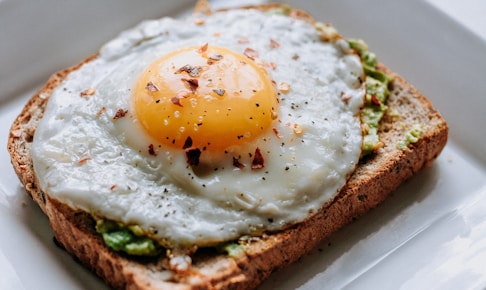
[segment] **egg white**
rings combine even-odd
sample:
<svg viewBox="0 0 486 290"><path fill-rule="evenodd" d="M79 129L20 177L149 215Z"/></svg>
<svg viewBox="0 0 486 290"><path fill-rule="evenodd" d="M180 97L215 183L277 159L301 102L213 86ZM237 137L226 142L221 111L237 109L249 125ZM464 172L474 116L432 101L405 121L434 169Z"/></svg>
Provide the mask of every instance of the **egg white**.
<svg viewBox="0 0 486 290"><path fill-rule="evenodd" d="M200 15L183 20L167 18L145 22L121 34L102 48L98 57L71 74L51 96L44 116L35 134L33 145L33 162L41 187L48 194L72 206L103 217L127 224L136 224L149 231L166 246L209 245L265 230L277 230L304 219L336 195L356 166L361 152L362 139L359 116L365 93L364 85L358 79L364 74L359 58L348 50L345 40L330 43L321 41L317 31L311 24L285 16L250 10L231 10L204 17L204 24L197 24ZM276 65L267 69L275 84L288 83L291 91L280 94L279 116L272 127L250 144L228 148L227 154L203 152L200 167L187 166L185 151L162 146L145 134L135 117L130 101L133 86L140 73L154 60L176 49L206 43L225 47L241 53L248 47L259 52L259 61ZM264 157L264 169L251 170L251 156L258 146ZM116 120L112 118L120 108L128 111L126 116ZM232 165L233 156L239 156L244 169ZM80 97L80 93L91 87L95 92L92 96ZM147 151L149 143L154 145L156 156ZM271 39L278 42L279 47L270 46Z"/></svg>

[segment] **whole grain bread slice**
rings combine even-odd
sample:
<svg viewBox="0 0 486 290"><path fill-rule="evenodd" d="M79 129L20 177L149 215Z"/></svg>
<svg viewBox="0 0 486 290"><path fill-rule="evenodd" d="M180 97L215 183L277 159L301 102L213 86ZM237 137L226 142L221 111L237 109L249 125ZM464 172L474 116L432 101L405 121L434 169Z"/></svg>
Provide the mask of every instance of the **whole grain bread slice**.
<svg viewBox="0 0 486 290"><path fill-rule="evenodd" d="M31 98L12 125L8 141L8 149L14 169L25 189L48 217L58 244L112 287L116 289L251 289L258 285L272 273L294 262L314 248L318 243L380 203L403 182L436 158L447 142L448 126L440 114L422 94L404 79L380 64L378 68L394 77L387 105L389 109L381 122L379 135L384 145L373 154L363 159L345 186L335 198L306 220L280 232L268 233L261 237L247 240L241 247L242 251L230 255L212 248L201 249L191 256L193 265L188 271L178 272L172 271L167 258L136 258L115 252L106 247L101 237L95 230L95 222L89 214L74 210L43 192L38 186L30 152L34 134L52 91L61 84L68 74L93 59L94 55L75 66L54 74L42 88ZM421 126L423 133L418 141L400 149L397 144L404 140L406 134L416 123ZM292 15L313 21L309 15L299 10L294 10ZM271 9L279 6L272 4L257 7L261 9Z"/></svg>

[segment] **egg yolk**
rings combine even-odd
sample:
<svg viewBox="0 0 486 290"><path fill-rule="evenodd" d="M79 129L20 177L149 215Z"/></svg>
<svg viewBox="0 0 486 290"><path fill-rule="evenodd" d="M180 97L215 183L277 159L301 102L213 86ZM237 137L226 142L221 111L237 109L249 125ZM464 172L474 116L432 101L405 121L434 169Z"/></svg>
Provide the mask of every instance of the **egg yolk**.
<svg viewBox="0 0 486 290"><path fill-rule="evenodd" d="M189 146L209 150L222 150L234 145L238 145L252 140L271 127L272 121L276 119L278 103L276 88L265 69L254 61L255 50L241 54L223 47L206 45L199 47L188 47L177 50L163 56L152 63L141 75L137 81L132 96L133 104L137 118L148 134L158 141L168 146L184 149Z"/></svg>

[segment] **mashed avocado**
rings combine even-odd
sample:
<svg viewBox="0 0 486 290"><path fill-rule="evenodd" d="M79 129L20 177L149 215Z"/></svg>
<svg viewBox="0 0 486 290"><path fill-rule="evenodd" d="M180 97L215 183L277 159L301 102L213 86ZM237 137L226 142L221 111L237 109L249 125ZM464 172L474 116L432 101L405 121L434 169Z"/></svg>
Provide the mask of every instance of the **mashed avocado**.
<svg viewBox="0 0 486 290"><path fill-rule="evenodd" d="M377 60L376 55L368 50L368 47L364 41L351 39L352 40L348 40L350 47L356 51L359 56L360 56L366 77L366 86L367 90L365 104L361 114L361 118L364 125L364 137L362 149L362 157L367 155L380 145L380 143L378 135L379 123L387 109L385 103L389 95L389 91L388 87L393 78L389 75L377 70Z"/></svg>
<svg viewBox="0 0 486 290"><path fill-rule="evenodd" d="M423 134L423 130L420 124L414 124L410 129L405 135L405 136L404 140L402 140L397 144L397 148L404 150L409 144L417 142Z"/></svg>
<svg viewBox="0 0 486 290"><path fill-rule="evenodd" d="M116 251L123 251L130 255L143 256L154 256L159 254L162 248L153 240L148 237L139 226L125 226L115 222L102 219L98 219L96 225L96 231L101 234L106 245Z"/></svg>
<svg viewBox="0 0 486 290"><path fill-rule="evenodd" d="M163 253L163 248L158 245L156 241L148 237L142 229L138 226L127 226L111 221L104 219L98 219L96 222L96 231L101 234L106 245L116 251L121 251L133 256L155 256ZM218 248L221 251L225 253L230 257L236 258L244 253L244 246L233 242L221 244Z"/></svg>
<svg viewBox="0 0 486 290"><path fill-rule="evenodd" d="M244 253L244 246L233 242L233 243L224 244L222 247L222 250L230 257L236 258L240 256Z"/></svg>

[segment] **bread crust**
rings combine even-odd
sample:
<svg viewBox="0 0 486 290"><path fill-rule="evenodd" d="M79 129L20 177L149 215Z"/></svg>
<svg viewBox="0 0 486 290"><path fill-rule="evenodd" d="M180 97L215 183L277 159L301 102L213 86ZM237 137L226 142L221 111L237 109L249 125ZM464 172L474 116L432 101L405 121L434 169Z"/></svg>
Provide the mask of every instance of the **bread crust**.
<svg viewBox="0 0 486 290"><path fill-rule="evenodd" d="M254 288L274 272L292 263L310 251L321 241L379 204L402 183L422 168L430 164L439 154L447 142L448 132L447 124L440 114L422 94L404 79L380 64L379 69L393 75L394 79L387 105L395 114L386 114L380 125L379 135L385 145L374 154L362 161L345 186L336 197L319 211L304 221L280 232L267 234L246 244L244 253L235 257L209 249L198 251L192 256L193 264L189 272L176 274L168 269L167 258L134 258L113 251L106 247L100 236L94 229L94 222L89 214L74 210L42 192L34 172L30 151L34 134L51 93L70 73L96 57L96 54L75 66L54 74L48 81L28 102L12 125L8 141L8 149L15 172L28 193L48 217L56 239L63 248L115 289L249 289ZM419 123L423 129L423 134L419 141L402 150L395 145L404 138L407 127ZM294 15L313 23L313 19L309 15L299 10L293 10ZM280 7L277 3L258 7L263 10Z"/></svg>

